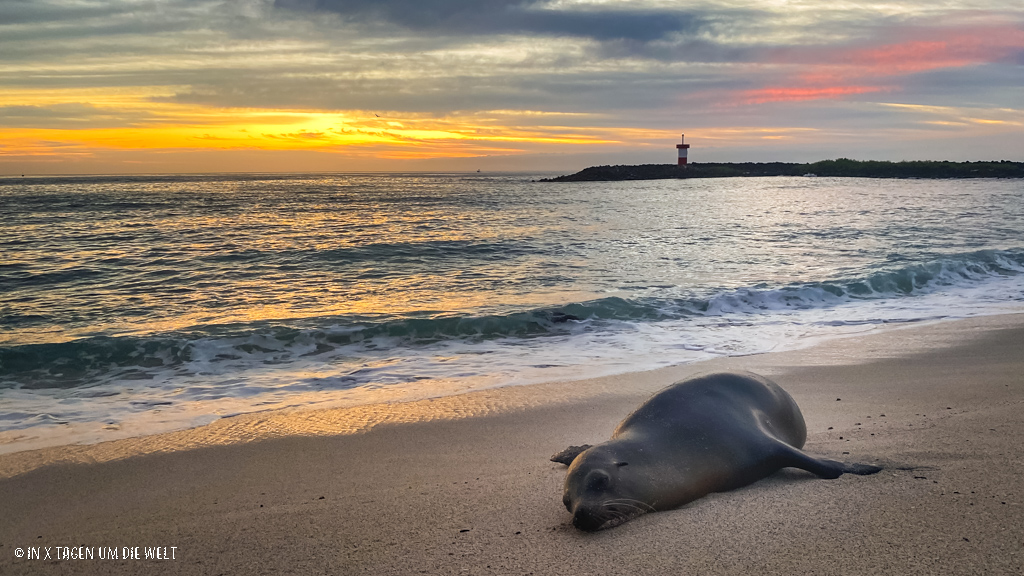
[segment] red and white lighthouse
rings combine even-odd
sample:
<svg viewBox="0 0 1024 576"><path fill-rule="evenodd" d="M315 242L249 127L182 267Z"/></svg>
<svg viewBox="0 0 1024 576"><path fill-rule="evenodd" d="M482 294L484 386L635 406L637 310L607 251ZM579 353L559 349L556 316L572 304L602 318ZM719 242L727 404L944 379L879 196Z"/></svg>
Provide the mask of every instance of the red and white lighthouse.
<svg viewBox="0 0 1024 576"><path fill-rule="evenodd" d="M689 144L681 143L676 145L676 147L678 150L678 166L686 168L687 163L687 151L690 146ZM685 134L681 134L681 142L685 142Z"/></svg>

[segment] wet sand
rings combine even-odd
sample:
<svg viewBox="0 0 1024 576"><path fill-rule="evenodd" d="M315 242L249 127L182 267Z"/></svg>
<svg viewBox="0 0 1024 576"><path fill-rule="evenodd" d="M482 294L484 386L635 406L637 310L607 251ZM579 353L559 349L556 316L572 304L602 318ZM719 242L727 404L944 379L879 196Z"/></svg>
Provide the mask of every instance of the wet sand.
<svg viewBox="0 0 1024 576"><path fill-rule="evenodd" d="M66 447L0 456L0 573L7 574L852 574L1022 574L1024 563L1024 315L1008 315L881 331L797 351L717 360L692 365L585 381L505 388L419 402L317 412L283 412L235 418L194 430L83 447ZM658 389L692 373L743 368L769 376L791 392L809 425L806 451L831 458L880 464L889 468L874 476L819 480L801 471L784 471L744 489L709 496L674 511L646 515L612 530L587 535L573 529L559 499L565 469L547 457L570 444L601 442L630 410ZM100 560L100 549L160 547L173 560ZM92 560L55 560L62 546L93 552ZM18 558L17 551L50 547L51 560Z"/></svg>

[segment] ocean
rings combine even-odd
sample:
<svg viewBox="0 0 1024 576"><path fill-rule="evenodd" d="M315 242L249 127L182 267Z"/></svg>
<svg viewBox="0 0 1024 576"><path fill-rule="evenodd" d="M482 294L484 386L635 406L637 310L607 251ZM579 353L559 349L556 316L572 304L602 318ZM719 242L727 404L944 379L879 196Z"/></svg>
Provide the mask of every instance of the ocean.
<svg viewBox="0 0 1024 576"><path fill-rule="evenodd" d="M0 177L0 453L71 443L88 443L203 425L217 419L269 409L330 407L411 400L491 387L622 373L715 358L792 349L889 325L1024 311L1024 180L901 180L789 177L574 183L536 183L542 174L276 175Z"/></svg>

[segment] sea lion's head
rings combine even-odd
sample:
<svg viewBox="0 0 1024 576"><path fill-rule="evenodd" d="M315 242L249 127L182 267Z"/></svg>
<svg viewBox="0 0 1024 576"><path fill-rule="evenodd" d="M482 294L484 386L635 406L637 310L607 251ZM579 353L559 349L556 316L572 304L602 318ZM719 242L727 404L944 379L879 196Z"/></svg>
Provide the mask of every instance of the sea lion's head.
<svg viewBox="0 0 1024 576"><path fill-rule="evenodd" d="M569 468L564 485L563 502L569 512L573 514L573 525L580 530L591 532L616 526L653 509L650 505L638 499L635 488L635 480L627 460L616 455L614 451L604 446L595 446L585 451L575 458Z"/></svg>

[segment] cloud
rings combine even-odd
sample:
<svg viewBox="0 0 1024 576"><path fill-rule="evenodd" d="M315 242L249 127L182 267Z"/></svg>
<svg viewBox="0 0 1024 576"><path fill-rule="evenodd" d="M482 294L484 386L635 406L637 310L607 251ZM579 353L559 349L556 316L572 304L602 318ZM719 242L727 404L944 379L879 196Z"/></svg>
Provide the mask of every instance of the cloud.
<svg viewBox="0 0 1024 576"><path fill-rule="evenodd" d="M289 10L331 12L349 21L393 24L412 31L464 36L477 36L493 34L516 34L584 37L599 40L627 40L647 42L678 34L692 34L708 24L702 15L693 11L657 9L604 9L592 8L568 10L554 7L551 2L533 2L525 0L446 0L434 1L410 0L276 0L277 7Z"/></svg>
<svg viewBox="0 0 1024 576"><path fill-rule="evenodd" d="M929 91L935 94L953 92L962 94L967 86L967 76L978 78L978 69L984 65L1005 64L1024 48L1024 31L1011 26L995 25L969 28L943 27L904 27L884 31L880 36L899 36L905 39L894 43L879 43L877 38L846 45L791 48L769 52L765 63L772 66L776 78L766 85L755 88L734 88L722 101L732 106L815 100L833 100L867 94L890 93L909 90L914 97ZM997 86L998 80L974 82L974 86ZM761 83L765 80L763 76L754 80Z"/></svg>
<svg viewBox="0 0 1024 576"><path fill-rule="evenodd" d="M66 21L71 21L85 17L110 16L119 13L121 9L117 2L101 3L74 3L56 2L44 0L3 0L0 4L0 23L7 25L17 25L47 23Z"/></svg>
<svg viewBox="0 0 1024 576"><path fill-rule="evenodd" d="M70 102L46 106L24 105L0 106L0 127L16 128L21 127L64 129L94 128L123 126L127 123L124 115L115 110L107 110L85 103ZM131 122L143 120L138 115L133 115Z"/></svg>
<svg viewBox="0 0 1024 576"><path fill-rule="evenodd" d="M758 104L772 102L786 102L827 99L835 99L851 95L870 93L885 91L885 88L877 86L828 86L824 87L768 87L742 91L739 96L739 100L745 104Z"/></svg>
<svg viewBox="0 0 1024 576"><path fill-rule="evenodd" d="M653 139L619 135L671 128L670 132L706 128L703 137L709 140L733 127L815 128L815 138L841 134L844 142L877 143L874 132L978 131L1007 125L922 116L902 108L871 109L880 101L912 105L971 105L979 109L1017 106L1024 94L1019 80L1024 59L1024 9L1011 0L980 0L969 7L921 0L832 3L804 0L485 0L0 0L0 126L23 135L18 142L40 141L57 128L69 139L92 137L88 145L146 149L162 146L232 149L291 146L305 150L331 146L357 154L386 153L354 138L387 140L388 154L479 154L494 150L533 154L594 145L584 136L625 142L622 149L656 147ZM407 128L359 124L376 113ZM459 137L426 134L437 129ZM721 148L740 144L726 138ZM856 141L852 134L873 134Z"/></svg>

